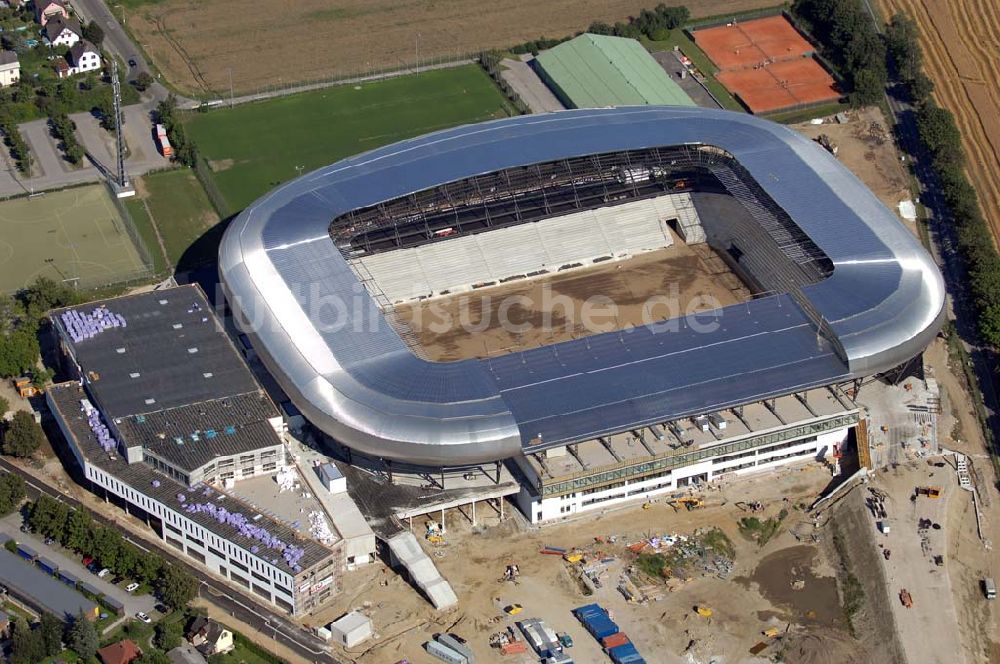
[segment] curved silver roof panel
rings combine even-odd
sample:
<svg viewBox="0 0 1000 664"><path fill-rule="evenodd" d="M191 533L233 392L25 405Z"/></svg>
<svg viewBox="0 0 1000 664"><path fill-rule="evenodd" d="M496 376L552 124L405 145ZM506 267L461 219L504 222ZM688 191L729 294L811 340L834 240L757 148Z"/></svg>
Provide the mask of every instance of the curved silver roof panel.
<svg viewBox="0 0 1000 664"><path fill-rule="evenodd" d="M918 354L939 330L944 318L944 285L939 271L917 241L855 176L819 146L785 127L749 115L687 107L640 107L574 111L514 118L443 131L351 157L280 186L244 210L227 229L220 250L220 274L227 297L268 368L307 418L342 443L369 454L428 465L475 463L722 408L887 370ZM724 308L714 330L695 329L682 319L668 333L655 326L598 335L489 359L436 364L417 358L392 329L338 251L327 230L332 220L345 212L471 176L524 165L598 153L682 144L710 144L728 151L834 264L831 277L801 289L805 298L782 294ZM817 315L826 334L817 334Z"/></svg>

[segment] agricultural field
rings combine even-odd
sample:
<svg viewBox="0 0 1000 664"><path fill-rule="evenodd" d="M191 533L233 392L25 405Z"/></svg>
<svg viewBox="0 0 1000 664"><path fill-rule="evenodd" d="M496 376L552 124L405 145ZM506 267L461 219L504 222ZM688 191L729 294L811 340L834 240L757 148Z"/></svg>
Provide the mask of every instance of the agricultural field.
<svg viewBox="0 0 1000 664"><path fill-rule="evenodd" d="M276 3L265 0L246 0L235 13L230 3L189 0L125 0L126 25L160 71L179 91L196 96L222 96L230 91L230 71L236 92L253 92L269 86L399 68L422 62L446 59L491 48L502 48L543 36L558 37L584 30L592 21L617 22L657 4L654 0L509 0L503 3L479 1L453 2L369 0L342 0L332 7L328 0L303 0L293 3ZM687 3L695 17L723 15L776 4L775 0L701 0ZM667 0L668 5L683 4L677 0Z"/></svg>
<svg viewBox="0 0 1000 664"><path fill-rule="evenodd" d="M247 105L187 116L186 129L211 168L214 181L230 212L236 212L280 183L336 160L406 138L461 124L478 122L507 115L506 102L487 75L478 66L470 65L357 85L345 85Z"/></svg>
<svg viewBox="0 0 1000 664"><path fill-rule="evenodd" d="M984 215L993 232L994 240L1000 243L1000 112L1000 50L996 47L1000 41L1000 8L993 0L879 0L879 5L886 20L897 12L904 12L916 21L920 29L920 45L925 55L925 69L934 83L936 100L955 115L968 161L968 175L978 193Z"/></svg>
<svg viewBox="0 0 1000 664"><path fill-rule="evenodd" d="M140 252L129 235L126 225L104 185L91 185L54 192L30 198L19 198L0 203L0 293L11 293L27 285L41 275L59 282L72 283L81 288L91 288L144 277L149 273Z"/></svg>
<svg viewBox="0 0 1000 664"><path fill-rule="evenodd" d="M218 224L219 220L202 186L191 170L186 168L151 174L136 180L137 197L129 202L129 209L138 226L148 234L151 229L155 243L150 248L152 253L166 256L169 266L187 268L214 260L216 242L210 242L205 246L197 241ZM149 230L144 228L145 223L149 225Z"/></svg>

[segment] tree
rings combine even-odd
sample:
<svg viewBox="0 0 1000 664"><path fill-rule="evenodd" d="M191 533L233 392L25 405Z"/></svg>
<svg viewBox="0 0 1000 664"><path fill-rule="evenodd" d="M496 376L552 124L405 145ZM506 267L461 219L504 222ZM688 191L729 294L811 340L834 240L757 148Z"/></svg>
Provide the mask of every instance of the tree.
<svg viewBox="0 0 1000 664"><path fill-rule="evenodd" d="M163 563L161 559L155 554L142 552L139 556L134 572L135 577L140 581L144 583L151 583L156 580L160 573Z"/></svg>
<svg viewBox="0 0 1000 664"><path fill-rule="evenodd" d="M99 117L101 127L110 132L115 132L117 129L117 120L114 111L113 101L109 95L105 95L98 103L95 108Z"/></svg>
<svg viewBox="0 0 1000 664"><path fill-rule="evenodd" d="M0 337L0 376L5 377L17 376L29 371L33 368L40 354L36 326L23 324L11 332Z"/></svg>
<svg viewBox="0 0 1000 664"><path fill-rule="evenodd" d="M30 413L23 411L17 411L3 436L2 450L4 454L21 458L30 456L38 449L43 439L43 432Z"/></svg>
<svg viewBox="0 0 1000 664"><path fill-rule="evenodd" d="M94 21L90 21L82 27L83 38L89 41L99 48L100 48L105 35L103 29Z"/></svg>
<svg viewBox="0 0 1000 664"><path fill-rule="evenodd" d="M45 656L54 656L63 650L62 638L65 630L65 625L60 619L50 613L44 612L41 617L38 629Z"/></svg>
<svg viewBox="0 0 1000 664"><path fill-rule="evenodd" d="M162 651L149 649L147 651L143 652L141 656L135 660L134 659L135 664L170 664L170 659Z"/></svg>
<svg viewBox="0 0 1000 664"><path fill-rule="evenodd" d="M34 664L42 660L46 655L40 634L32 630L26 621L19 617L14 624L11 640L11 654L9 660L11 664Z"/></svg>
<svg viewBox="0 0 1000 664"><path fill-rule="evenodd" d="M0 419L10 410L10 405L8 400L4 397L0 396Z"/></svg>
<svg viewBox="0 0 1000 664"><path fill-rule="evenodd" d="M156 625L153 644L160 650L167 652L182 644L182 640L181 627L179 623L173 623L161 622Z"/></svg>
<svg viewBox="0 0 1000 664"><path fill-rule="evenodd" d="M89 513L84 510L71 510L67 519L62 542L66 547L76 550L89 550L91 531L93 527L92 519Z"/></svg>
<svg viewBox="0 0 1000 664"><path fill-rule="evenodd" d="M877 103L882 97L885 88L886 78L884 69L867 68L857 71L854 77L854 89L850 95L851 105L856 108Z"/></svg>
<svg viewBox="0 0 1000 664"><path fill-rule="evenodd" d="M197 595L197 585L193 577L179 567L172 565L166 565L163 569L157 583L157 591L162 602L174 610L185 606Z"/></svg>
<svg viewBox="0 0 1000 664"><path fill-rule="evenodd" d="M67 631L67 645L79 655L81 661L89 661L94 658L98 647L98 636L94 624L89 621L81 610Z"/></svg>
<svg viewBox="0 0 1000 664"><path fill-rule="evenodd" d="M146 71L140 71L132 85L141 92L146 90L154 81L153 77Z"/></svg>
<svg viewBox="0 0 1000 664"><path fill-rule="evenodd" d="M18 475L11 473L5 473L0 479L0 516L7 515L13 511L18 507L25 496L25 484L23 479Z"/></svg>

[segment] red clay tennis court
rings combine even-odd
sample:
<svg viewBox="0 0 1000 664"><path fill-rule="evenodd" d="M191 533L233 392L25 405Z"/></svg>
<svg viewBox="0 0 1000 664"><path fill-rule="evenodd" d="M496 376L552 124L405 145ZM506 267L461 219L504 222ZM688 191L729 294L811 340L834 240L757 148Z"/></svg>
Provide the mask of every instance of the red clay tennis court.
<svg viewBox="0 0 1000 664"><path fill-rule="evenodd" d="M783 15L697 30L692 33L697 44L720 69L717 79L755 114L836 100L840 97L833 78L813 57L814 48L788 21Z"/></svg>

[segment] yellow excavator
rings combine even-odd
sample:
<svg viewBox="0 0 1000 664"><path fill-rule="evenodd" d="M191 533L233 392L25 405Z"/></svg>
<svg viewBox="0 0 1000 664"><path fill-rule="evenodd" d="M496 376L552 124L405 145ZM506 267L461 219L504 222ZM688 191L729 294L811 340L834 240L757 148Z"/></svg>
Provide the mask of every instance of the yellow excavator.
<svg viewBox="0 0 1000 664"><path fill-rule="evenodd" d="M684 497L669 501L668 503L675 511L679 511L679 507L682 506L689 511L703 507L704 503L702 499L697 497L690 496L688 497Z"/></svg>

